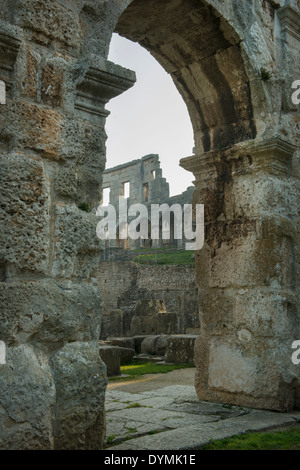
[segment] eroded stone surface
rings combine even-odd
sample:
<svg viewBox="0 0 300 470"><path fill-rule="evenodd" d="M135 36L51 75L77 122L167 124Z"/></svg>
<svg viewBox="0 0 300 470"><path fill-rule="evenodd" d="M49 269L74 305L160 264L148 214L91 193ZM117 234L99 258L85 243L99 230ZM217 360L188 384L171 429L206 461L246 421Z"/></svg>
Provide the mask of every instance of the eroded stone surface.
<svg viewBox="0 0 300 470"><path fill-rule="evenodd" d="M106 386L106 369L99 356L98 345L96 341L92 343L86 343L75 342L67 345L51 356L51 363L57 389L56 398L56 406L54 444L56 449L70 449L79 450L99 448L105 435L104 393Z"/></svg>
<svg viewBox="0 0 300 470"><path fill-rule="evenodd" d="M1 449L101 449L105 434L104 397L107 379L105 367L99 356L98 341L100 334L102 307L101 295L93 276L101 256L101 247L95 231L97 221L92 210L98 206L101 195L101 176L105 166L105 103L134 84L134 73L108 62L104 56L84 57L84 43L91 31L87 26L90 20L99 25L92 31L105 34L100 41L107 46L112 27L107 17L107 27L103 28L98 20L106 8L89 9L77 2L65 4L49 1L42 3L34 0L30 3L21 1L7 9L7 2L0 2L1 17L0 28L0 78L5 80L7 91L7 104L0 107L1 210L1 242L0 265L1 315L0 336L7 346L7 363L1 366L1 425Z"/></svg>
<svg viewBox="0 0 300 470"><path fill-rule="evenodd" d="M137 393L130 393L122 391L122 385L117 389L108 389L106 396L107 428L107 441L106 446L112 450L182 450L197 449L215 439L219 439L250 431L263 430L281 425L296 424L299 419L299 412L289 413L279 413L256 410L244 407L201 401L195 396L193 386L175 385Z"/></svg>
<svg viewBox="0 0 300 470"><path fill-rule="evenodd" d="M25 449L30 450L44 450L53 447L53 418L56 399L56 393L55 384L47 356L40 352L36 352L30 345L22 344L16 347L7 349L7 366L0 366L0 379L1 383L0 392L1 407L0 405L1 423L0 444L2 449L13 450Z"/></svg>

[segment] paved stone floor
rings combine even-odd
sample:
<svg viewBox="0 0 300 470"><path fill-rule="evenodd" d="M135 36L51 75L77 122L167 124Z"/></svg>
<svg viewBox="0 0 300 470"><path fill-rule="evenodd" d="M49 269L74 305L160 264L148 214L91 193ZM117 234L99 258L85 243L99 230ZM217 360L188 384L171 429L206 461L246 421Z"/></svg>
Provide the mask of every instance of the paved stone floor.
<svg viewBox="0 0 300 470"><path fill-rule="evenodd" d="M219 439L250 431L257 431L300 423L300 411L285 413L257 410L241 407L210 403L201 401L197 398L193 384L194 369L184 369L180 371L146 377L143 381L133 382L110 382L106 395L107 448L118 450L195 450L215 439Z"/></svg>

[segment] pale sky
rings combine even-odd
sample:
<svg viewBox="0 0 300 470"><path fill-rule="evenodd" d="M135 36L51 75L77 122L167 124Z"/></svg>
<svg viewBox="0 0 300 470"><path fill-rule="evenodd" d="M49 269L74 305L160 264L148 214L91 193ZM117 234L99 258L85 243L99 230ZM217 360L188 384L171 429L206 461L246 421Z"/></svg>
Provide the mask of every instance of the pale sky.
<svg viewBox="0 0 300 470"><path fill-rule="evenodd" d="M107 150L107 160L106 169L142 157L148 154L158 154L161 164L162 171L170 186L170 195L179 194L192 185L193 175L179 166L179 159L192 155L194 145L193 130L185 103L176 88L171 78L154 58L143 48L138 44L114 34L110 48L109 60L136 72L137 82L133 87L118 97L112 99L106 107L111 113L107 119L106 130L108 137L106 144Z"/></svg>

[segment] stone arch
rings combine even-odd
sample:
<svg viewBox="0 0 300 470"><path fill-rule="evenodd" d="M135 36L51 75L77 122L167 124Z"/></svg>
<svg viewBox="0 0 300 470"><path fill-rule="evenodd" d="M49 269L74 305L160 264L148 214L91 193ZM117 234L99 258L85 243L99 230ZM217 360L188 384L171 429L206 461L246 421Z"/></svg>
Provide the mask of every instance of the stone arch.
<svg viewBox="0 0 300 470"><path fill-rule="evenodd" d="M280 311L288 316L285 309L294 290L293 267L294 240L286 238L281 229L273 229L266 234L262 226L270 224L264 200L271 188L275 188L274 197L279 200L282 187L288 188L291 161L296 147L285 138L290 132L274 131L274 116L284 104L286 91L282 90L280 104L274 102L274 91L265 83L273 73L262 73L280 62L280 53L276 47L276 36L281 34L277 22L286 14L270 1L258 6L254 1L240 6L240 2L232 1L227 9L214 0L163 1L155 0L135 0L123 2L115 23L115 31L125 37L139 43L149 51L172 77L188 108L195 135L195 155L182 160L181 165L196 175L194 201L205 205L205 246L196 256L201 331L195 352L197 370L195 382L200 399L216 400L260 408L289 409L297 402L295 382L293 372L285 376L285 369L290 368L289 342L293 335L293 321L287 321L284 350L278 347L278 340L272 328L279 328ZM279 289L285 300L273 311L276 295L269 281L277 261L282 276L278 274ZM273 327L268 329L265 350L261 352L264 335L252 317L259 316L263 322L271 314ZM287 266L283 253L288 245L290 261ZM269 265L262 261L261 253L273 262ZM270 48L269 27L275 46ZM277 215L273 214L271 224L276 224ZM282 178L275 168L280 165ZM258 195L258 188L263 186L263 192ZM290 279L286 285L282 278ZM242 296L246 286L247 296Z"/></svg>
<svg viewBox="0 0 300 470"><path fill-rule="evenodd" d="M120 16L115 29L117 33L140 44L148 50L171 76L177 88L187 105L194 131L196 150L202 152L222 148L246 140L255 138L256 130L249 78L241 51L241 38L218 11L206 2L192 0L163 2L156 0L133 0Z"/></svg>

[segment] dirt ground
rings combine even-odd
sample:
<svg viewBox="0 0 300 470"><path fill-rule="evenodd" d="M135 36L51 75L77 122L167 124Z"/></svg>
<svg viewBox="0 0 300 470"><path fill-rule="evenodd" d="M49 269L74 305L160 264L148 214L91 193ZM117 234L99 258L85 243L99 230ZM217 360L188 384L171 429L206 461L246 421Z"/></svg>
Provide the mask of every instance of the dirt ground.
<svg viewBox="0 0 300 470"><path fill-rule="evenodd" d="M185 369L180 369L172 371L168 373L156 374L152 374L146 375L141 379L129 381L120 381L116 380L109 382L107 389L109 390L113 389L117 389L131 393L136 393L153 390L164 387L172 385L194 385L195 368L187 368Z"/></svg>

